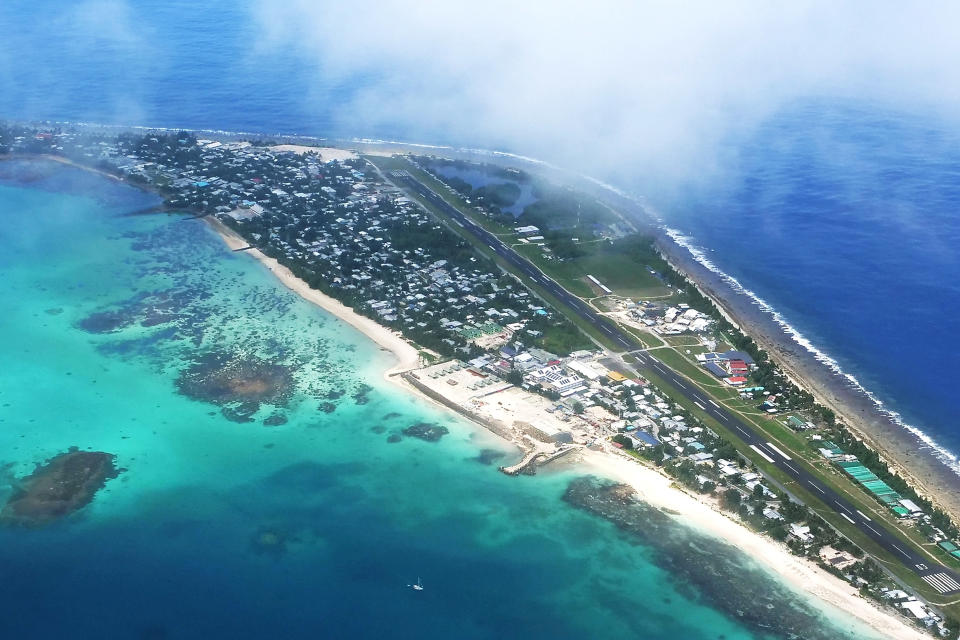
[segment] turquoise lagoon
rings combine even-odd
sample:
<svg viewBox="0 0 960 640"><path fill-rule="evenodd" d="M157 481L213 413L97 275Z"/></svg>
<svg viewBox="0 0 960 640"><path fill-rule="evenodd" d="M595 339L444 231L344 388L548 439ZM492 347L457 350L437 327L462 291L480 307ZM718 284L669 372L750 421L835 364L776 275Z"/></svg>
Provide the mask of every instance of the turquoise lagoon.
<svg viewBox="0 0 960 640"><path fill-rule="evenodd" d="M152 196L75 170L8 161L0 172L0 296L0 464L5 472L0 501L8 496L15 478L70 447L111 452L124 470L83 511L44 529L0 528L0 636L40 638L515 638L777 638L740 621L722 592L771 593L807 621L805 638L868 637L838 612L824 614L721 544L655 516L658 533L638 536L564 502L563 495L578 473L571 468L514 479L496 472L497 456L511 458L517 451L491 435L384 382L391 357L351 328L285 290L257 260L228 250L202 222L177 215L123 215L155 203ZM227 419L217 405L180 394L177 383L182 371L210 353L284 363L295 382L284 407L263 406L247 423ZM390 436L417 422L441 423L451 431L438 443ZM723 554L742 567L711 583L708 558ZM265 427L263 420L278 412L287 423ZM407 587L420 576L426 589L420 593Z"/></svg>

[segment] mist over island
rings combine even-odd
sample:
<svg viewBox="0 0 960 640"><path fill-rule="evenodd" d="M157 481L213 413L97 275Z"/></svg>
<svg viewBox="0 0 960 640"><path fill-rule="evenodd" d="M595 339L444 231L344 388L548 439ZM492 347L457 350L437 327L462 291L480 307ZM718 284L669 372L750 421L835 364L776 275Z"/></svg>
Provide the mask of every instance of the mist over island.
<svg viewBox="0 0 960 640"><path fill-rule="evenodd" d="M156 638L319 637L957 638L960 628L960 433L954 425L956 376L950 346L960 327L959 98L954 4L727 3L466 4L275 2L42 1L0 5L0 291L7 302L0 333L0 559L5 567L3 636Z"/></svg>

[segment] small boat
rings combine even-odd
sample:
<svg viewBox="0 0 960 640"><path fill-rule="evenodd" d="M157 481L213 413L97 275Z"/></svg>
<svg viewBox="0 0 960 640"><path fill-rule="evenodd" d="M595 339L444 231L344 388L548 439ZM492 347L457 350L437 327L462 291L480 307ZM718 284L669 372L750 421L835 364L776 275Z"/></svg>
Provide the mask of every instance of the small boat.
<svg viewBox="0 0 960 640"><path fill-rule="evenodd" d="M418 575L418 579L416 584L408 585L409 586L413 589L419 591L423 591L424 589L420 578Z"/></svg>

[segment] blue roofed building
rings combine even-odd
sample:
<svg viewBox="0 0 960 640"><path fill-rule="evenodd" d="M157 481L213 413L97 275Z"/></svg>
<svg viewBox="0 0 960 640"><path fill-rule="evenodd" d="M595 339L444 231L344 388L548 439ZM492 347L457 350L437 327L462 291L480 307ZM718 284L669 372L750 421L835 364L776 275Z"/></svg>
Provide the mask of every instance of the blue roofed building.
<svg viewBox="0 0 960 640"><path fill-rule="evenodd" d="M707 362L704 366L708 371L714 375L719 378L725 378L728 374L724 369L714 362Z"/></svg>
<svg viewBox="0 0 960 640"><path fill-rule="evenodd" d="M660 444L660 442L655 436L648 432L638 430L636 433L632 434L634 438L638 440L645 446L649 446L654 447Z"/></svg>
<svg viewBox="0 0 960 640"><path fill-rule="evenodd" d="M732 360L742 360L745 364L750 365L754 364L754 362L750 355L744 352L731 350L721 354L718 354L720 359L729 361Z"/></svg>

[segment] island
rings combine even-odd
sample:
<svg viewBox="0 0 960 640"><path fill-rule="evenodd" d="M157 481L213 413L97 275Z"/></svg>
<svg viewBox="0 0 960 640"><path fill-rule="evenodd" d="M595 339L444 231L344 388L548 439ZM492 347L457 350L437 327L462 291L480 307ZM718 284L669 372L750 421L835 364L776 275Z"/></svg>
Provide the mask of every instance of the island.
<svg viewBox="0 0 960 640"><path fill-rule="evenodd" d="M350 321L399 355L402 365L388 377L508 439L522 448L522 459L499 469L515 476L566 456L577 456L600 470L614 470L629 481L614 486L583 483L575 502L604 517L620 517L610 505L634 506L631 488L666 477L672 486L831 574L856 593L924 628L955 637L960 624L960 532L950 497L927 492L905 467L895 466L864 429L836 411L803 377L783 368L779 353L764 349L720 299L678 267L657 227L624 213L615 203L522 169L483 162L367 149L362 153L286 140L197 135L189 131L112 132L90 127L63 128L10 124L0 127L0 153L15 158L44 157L88 168L161 194L165 203L157 210L204 219L235 250L263 261L292 289ZM186 371L179 387L188 396L220 406L227 416L242 422L262 401L282 407L290 374L270 362L241 362L224 355ZM432 442L447 433L441 425L419 425L403 433ZM109 314L89 319L89 331L113 331L124 318Z"/></svg>

